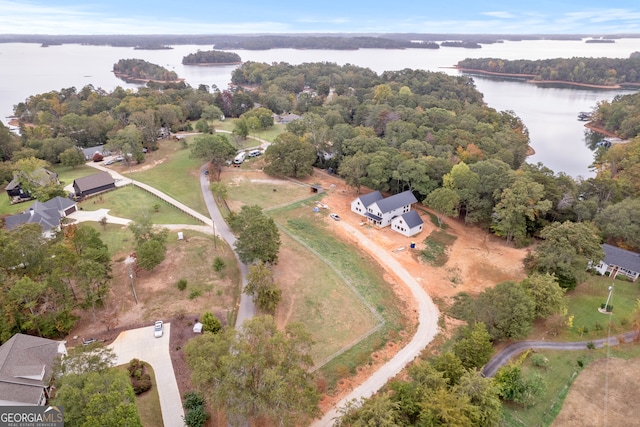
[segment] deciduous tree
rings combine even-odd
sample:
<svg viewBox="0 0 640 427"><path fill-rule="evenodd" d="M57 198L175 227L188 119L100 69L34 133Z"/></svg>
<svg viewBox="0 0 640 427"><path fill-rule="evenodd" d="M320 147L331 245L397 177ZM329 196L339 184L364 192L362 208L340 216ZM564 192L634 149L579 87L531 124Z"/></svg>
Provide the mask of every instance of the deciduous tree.
<svg viewBox="0 0 640 427"><path fill-rule="evenodd" d="M265 418L276 425L291 426L305 424L319 413L318 403L320 396L315 386L314 377L309 370L313 363L309 355L312 341L308 333L298 324L289 325L284 333L278 329L274 320L271 316L259 316L246 321L239 332L227 326L220 334L205 334L190 341L185 348L188 363L192 370L192 380L209 398L214 407L226 410L229 420Z"/></svg>

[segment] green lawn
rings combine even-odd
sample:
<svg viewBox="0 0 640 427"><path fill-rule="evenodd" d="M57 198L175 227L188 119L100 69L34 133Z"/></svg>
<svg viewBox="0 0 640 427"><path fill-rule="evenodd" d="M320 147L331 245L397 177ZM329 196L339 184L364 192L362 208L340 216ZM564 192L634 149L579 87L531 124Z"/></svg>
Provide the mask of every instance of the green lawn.
<svg viewBox="0 0 640 427"><path fill-rule="evenodd" d="M191 150L187 149L176 149L170 154L166 160L144 171L132 173L134 179L152 186L165 193L202 214L209 216L201 194L199 182L199 169L205 162L200 159L192 159L189 155ZM170 141L164 144L171 144L175 147L176 142ZM193 137L188 137L187 141L191 141Z"/></svg>
<svg viewBox="0 0 640 427"><path fill-rule="evenodd" d="M4 194L0 194L0 216L5 215L11 215L24 212L30 208L34 201L30 201L16 204L11 204L10 201L9 196L3 191Z"/></svg>
<svg viewBox="0 0 640 427"><path fill-rule="evenodd" d="M134 249L135 244L133 236L130 230L125 226L114 224L109 224L105 227L96 222L84 222L79 225L82 226L92 227L99 232L102 242L106 244L112 257L118 254L126 254L132 252Z"/></svg>
<svg viewBox="0 0 640 427"><path fill-rule="evenodd" d="M72 184L75 179L94 174L101 172L99 170L83 164L74 168L66 167L59 165L54 166L51 170L58 174L58 178L61 183L66 186Z"/></svg>
<svg viewBox="0 0 640 427"><path fill-rule="evenodd" d="M138 221L144 218L149 218L153 224L179 224L202 225L202 223L189 215L188 215L166 202L139 188L130 186L126 186L83 201L79 204L80 208L86 211L90 211L104 208L110 209L109 214L113 216L130 219Z"/></svg>
<svg viewBox="0 0 640 427"><path fill-rule="evenodd" d="M229 195L229 201L238 202L244 205L258 205L266 210L275 207L288 204L294 201L311 196L309 187L300 185L290 181L286 180L273 179L272 181L266 181L254 180L250 177L243 176L243 173L225 173L222 177L222 181L227 187Z"/></svg>
<svg viewBox="0 0 640 427"><path fill-rule="evenodd" d="M511 427L550 426L560 410L570 387L582 369L592 362L608 356L625 359L636 358L640 357L640 345L628 344L595 350L573 351L560 351L540 350L536 352L548 358L550 364L545 368L539 368L532 365L529 357L523 364L523 369L526 374L536 372L542 375L545 380L547 387L546 393L541 397L536 405L526 409L518 405L511 404L503 405L505 416L505 426Z"/></svg>
<svg viewBox="0 0 640 427"><path fill-rule="evenodd" d="M568 315L573 317L573 327L566 334L559 337L560 340L576 341L600 338L606 335L609 320L611 319L612 331L616 333L630 330L630 321L640 295L640 286L636 283L632 283L622 279L614 281L607 277L593 275L584 283L580 284L574 291L568 293ZM611 284L614 288L609 304L614 307L611 315L603 314L598 311L599 306L606 302ZM580 330L585 327L587 331Z"/></svg>
<svg viewBox="0 0 640 427"><path fill-rule="evenodd" d="M250 133L249 137L254 137L272 142L274 141L275 137L282 133L286 131L286 125L279 124L275 124L270 128L262 131L258 131ZM215 122L215 128L223 130L233 132L235 120L238 119L228 119L223 122ZM242 148L250 147L260 145L260 143L251 139L252 138L247 138L246 143L241 141Z"/></svg>

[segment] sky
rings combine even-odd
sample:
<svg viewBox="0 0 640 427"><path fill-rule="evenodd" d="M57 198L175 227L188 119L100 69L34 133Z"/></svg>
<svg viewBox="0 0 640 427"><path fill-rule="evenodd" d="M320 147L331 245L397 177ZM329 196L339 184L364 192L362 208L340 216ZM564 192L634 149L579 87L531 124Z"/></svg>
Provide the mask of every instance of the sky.
<svg viewBox="0 0 640 427"><path fill-rule="evenodd" d="M243 0L237 1L199 0L0 0L0 34L100 35L105 34L239 34L262 33L427 33L450 34L617 34L640 33L640 1L615 0L611 2L599 0L541 0L531 1L509 0L456 0L399 0L391 1L369 0L296 0Z"/></svg>

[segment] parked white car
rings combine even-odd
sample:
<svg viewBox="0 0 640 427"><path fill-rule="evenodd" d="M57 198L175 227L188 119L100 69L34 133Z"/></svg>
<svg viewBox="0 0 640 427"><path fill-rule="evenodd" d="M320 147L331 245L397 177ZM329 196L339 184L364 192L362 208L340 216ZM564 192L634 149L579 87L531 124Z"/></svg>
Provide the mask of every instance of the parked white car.
<svg viewBox="0 0 640 427"><path fill-rule="evenodd" d="M340 219L341 219L339 215L334 213L331 213L329 216L336 221L340 221Z"/></svg>
<svg viewBox="0 0 640 427"><path fill-rule="evenodd" d="M154 337L159 338L157 337L162 337L163 333L163 321L156 321L154 325Z"/></svg>

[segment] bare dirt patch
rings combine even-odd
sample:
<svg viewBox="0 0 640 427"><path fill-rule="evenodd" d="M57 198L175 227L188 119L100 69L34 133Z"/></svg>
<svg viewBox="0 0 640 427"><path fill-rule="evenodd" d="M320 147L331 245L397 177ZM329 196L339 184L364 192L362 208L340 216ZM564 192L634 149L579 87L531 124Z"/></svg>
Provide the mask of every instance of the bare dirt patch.
<svg viewBox="0 0 640 427"><path fill-rule="evenodd" d="M554 427L622 426L640 426L640 406L636 404L640 390L640 359L625 360L614 358L597 360L583 370L573 384L564 402L562 410L553 423Z"/></svg>

